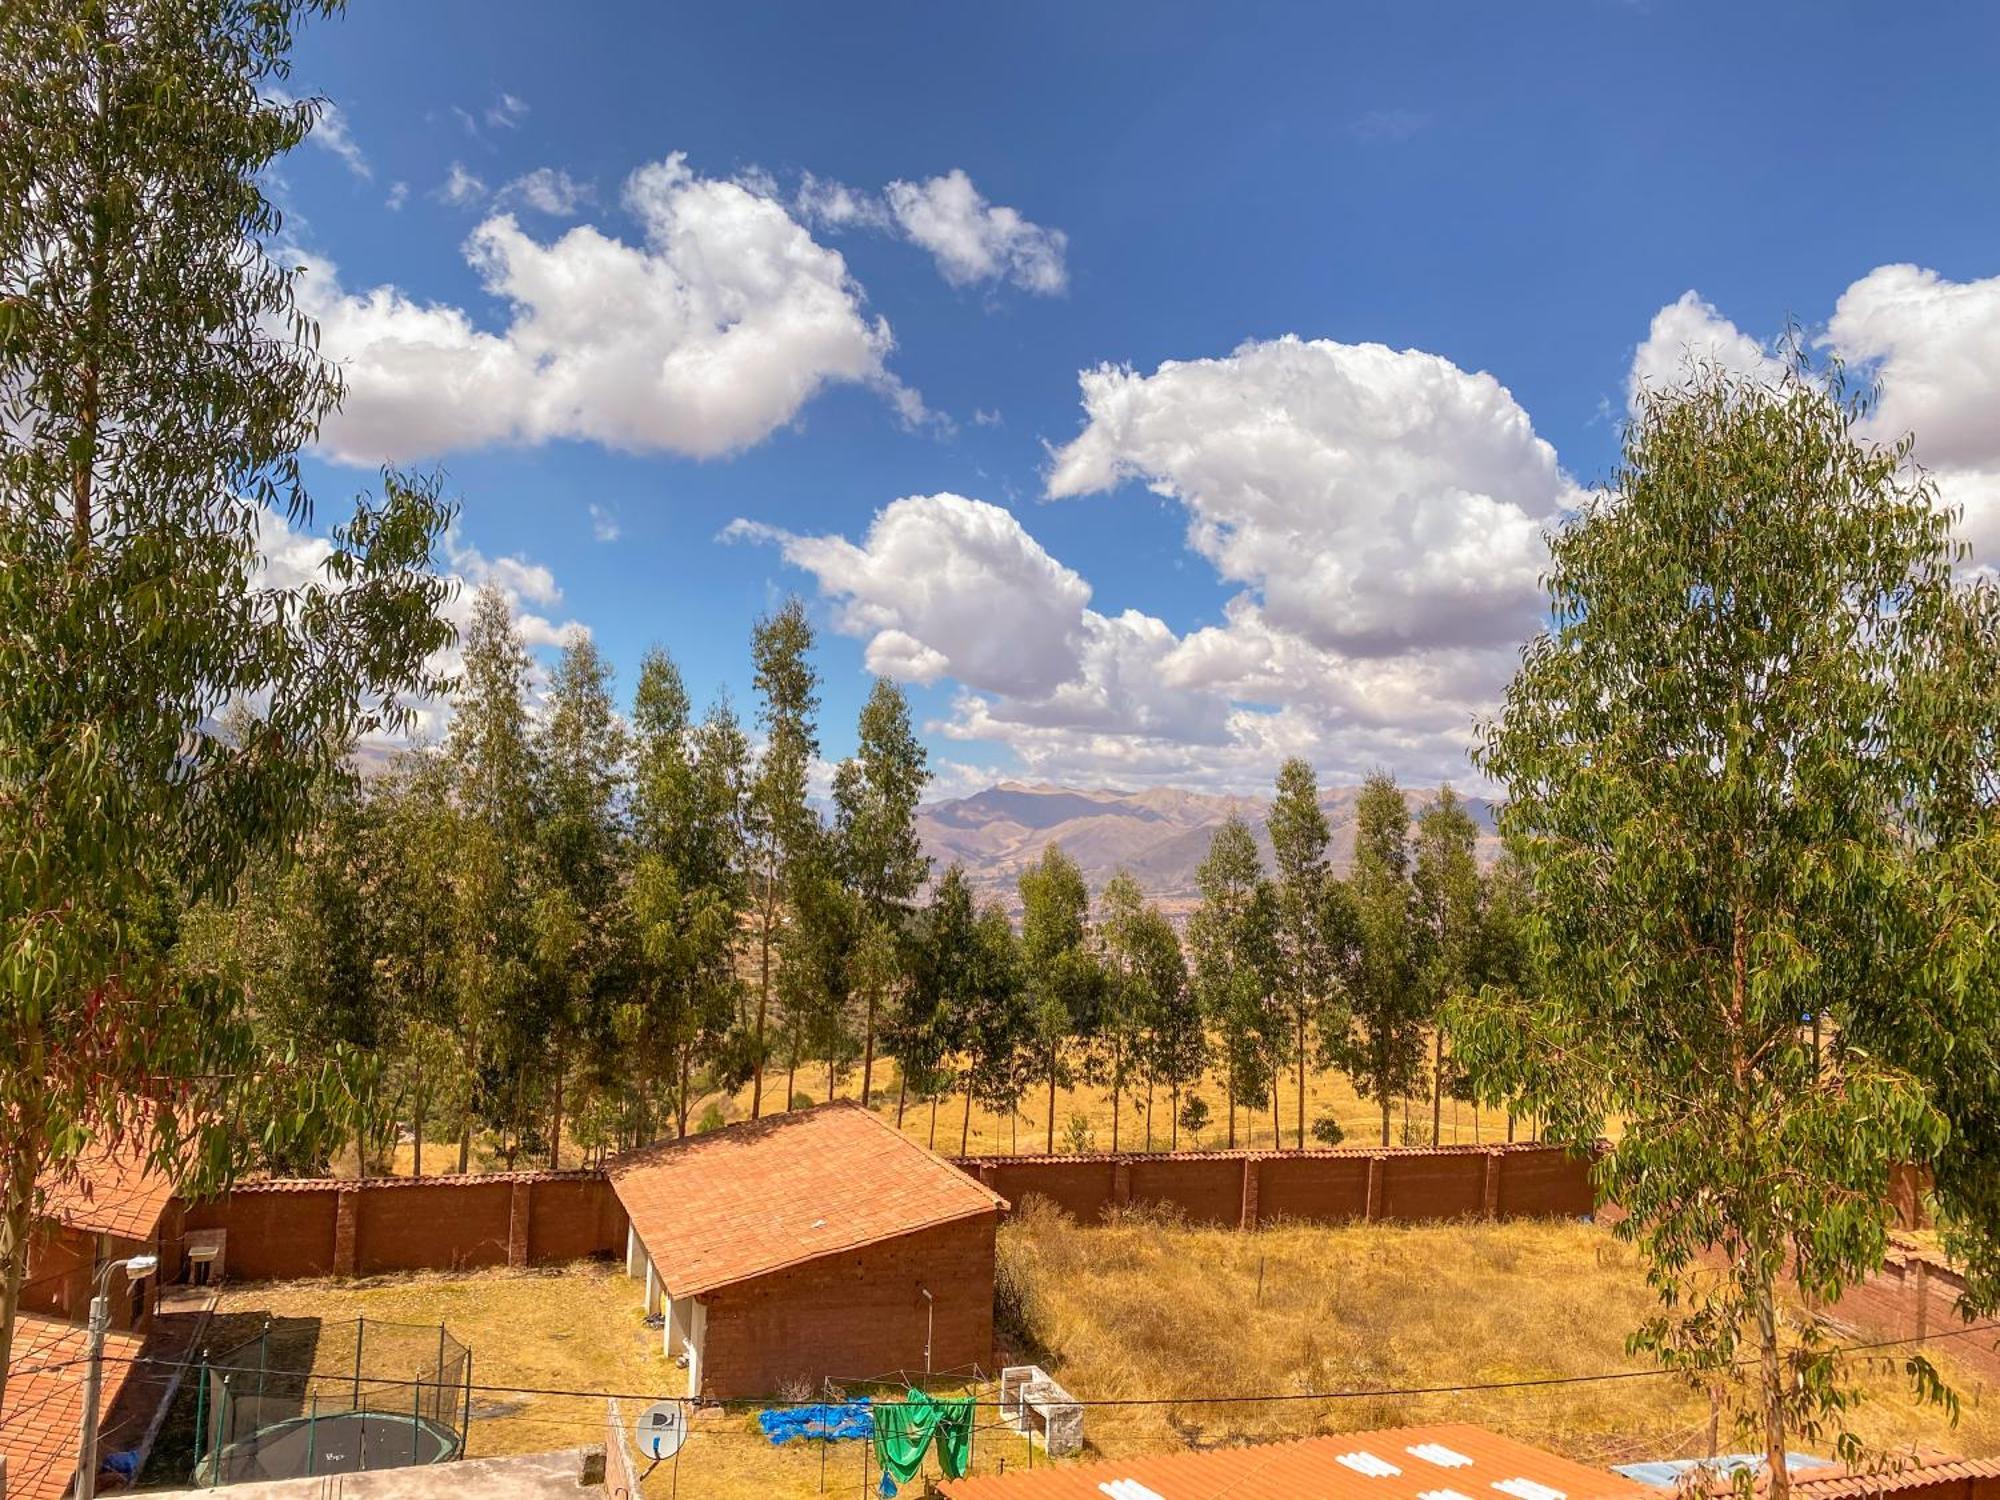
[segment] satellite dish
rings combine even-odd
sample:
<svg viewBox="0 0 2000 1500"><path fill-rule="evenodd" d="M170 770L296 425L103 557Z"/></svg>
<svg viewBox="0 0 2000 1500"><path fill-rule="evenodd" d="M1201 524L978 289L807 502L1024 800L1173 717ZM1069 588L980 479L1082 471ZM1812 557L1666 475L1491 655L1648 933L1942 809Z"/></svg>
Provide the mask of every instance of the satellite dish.
<svg viewBox="0 0 2000 1500"><path fill-rule="evenodd" d="M635 1426L637 1445L642 1456L656 1462L672 1458L682 1446L688 1434L688 1420L685 1403L679 1400L669 1399L657 1402L640 1414Z"/></svg>

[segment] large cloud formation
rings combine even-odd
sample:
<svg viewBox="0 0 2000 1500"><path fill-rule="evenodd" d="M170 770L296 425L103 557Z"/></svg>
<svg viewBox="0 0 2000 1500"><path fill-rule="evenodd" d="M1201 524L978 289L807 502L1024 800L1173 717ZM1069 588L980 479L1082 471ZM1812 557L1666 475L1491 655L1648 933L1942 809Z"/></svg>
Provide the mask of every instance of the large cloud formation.
<svg viewBox="0 0 2000 1500"><path fill-rule="evenodd" d="M1864 435L1886 443L1914 433L1916 458L1931 473L1945 502L1963 509L1961 534L1971 545L1975 564L1990 569L2000 565L2000 392L2000 277L1958 283L1912 264L1881 265L1845 289L1817 342L1880 387L1880 399L1863 424ZM1712 361L1752 376L1776 368L1770 349L1692 291L1661 310L1634 354L1628 388L1634 398L1642 386L1670 386L1684 375L1689 359Z"/></svg>
<svg viewBox="0 0 2000 1500"><path fill-rule="evenodd" d="M807 401L831 382L862 383L882 390L906 418L921 418L922 403L885 368L894 341L887 322L864 312L863 295L838 252L821 244L774 198L742 183L699 177L678 153L631 174L622 201L643 232L634 245L583 224L546 243L525 232L512 214L493 214L473 231L465 250L488 292L510 309L505 329L488 332L460 307L417 302L390 285L349 293L330 264L309 260L300 300L321 324L322 347L346 375L346 404L322 429L321 444L332 456L358 464L410 460L489 443L577 438L621 449L711 457L741 450L794 419Z"/></svg>
<svg viewBox="0 0 2000 1500"><path fill-rule="evenodd" d="M903 497L882 509L862 540L797 535L738 521L730 533L774 542L836 603L835 628L864 640L871 670L919 683L951 678L962 686L942 734L1008 746L1029 773L1062 780L1261 786L1284 755L1305 754L1332 770L1387 764L1420 779L1467 778L1466 745L1473 716L1491 706L1538 614L1541 529L1576 493L1549 449L1499 382L1427 354L1288 339L1244 346L1226 359L1164 364L1152 377L1106 367L1083 375L1085 429L1052 459L1049 493L1080 496L1139 477L1187 508L1190 544L1241 590L1220 623L1184 634L1145 612L1095 610L1087 581L1049 554L1005 508L954 494Z"/></svg>

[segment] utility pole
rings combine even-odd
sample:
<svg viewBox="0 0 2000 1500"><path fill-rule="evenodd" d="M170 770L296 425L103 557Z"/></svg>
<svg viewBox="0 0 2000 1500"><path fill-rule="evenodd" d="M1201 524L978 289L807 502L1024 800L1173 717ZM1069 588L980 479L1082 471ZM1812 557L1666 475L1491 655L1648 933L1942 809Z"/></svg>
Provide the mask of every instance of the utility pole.
<svg viewBox="0 0 2000 1500"><path fill-rule="evenodd" d="M88 1323L88 1362L74 1490L75 1500L94 1500L98 1460L98 1433L103 1347L110 1319L107 1285L111 1274L122 1267L130 1284L139 1282L158 1270L158 1256L148 1254L110 1262L99 1268Z"/></svg>

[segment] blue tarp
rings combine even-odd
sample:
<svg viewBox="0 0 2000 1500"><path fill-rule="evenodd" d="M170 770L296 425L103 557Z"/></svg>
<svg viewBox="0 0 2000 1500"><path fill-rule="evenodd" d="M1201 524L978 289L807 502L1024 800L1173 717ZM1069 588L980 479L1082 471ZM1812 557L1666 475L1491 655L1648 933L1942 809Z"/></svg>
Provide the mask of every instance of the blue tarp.
<svg viewBox="0 0 2000 1500"><path fill-rule="evenodd" d="M772 1444L781 1445L793 1439L870 1440L875 1435L870 1399L861 1398L848 1403L818 1404L764 1410L758 1414L758 1424Z"/></svg>

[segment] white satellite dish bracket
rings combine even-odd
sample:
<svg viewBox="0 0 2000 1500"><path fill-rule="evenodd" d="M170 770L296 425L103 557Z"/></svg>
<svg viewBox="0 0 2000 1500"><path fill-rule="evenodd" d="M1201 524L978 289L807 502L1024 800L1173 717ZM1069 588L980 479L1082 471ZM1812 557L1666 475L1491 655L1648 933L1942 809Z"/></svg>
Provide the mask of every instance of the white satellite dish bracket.
<svg viewBox="0 0 2000 1500"><path fill-rule="evenodd" d="M640 1454L655 1465L675 1456L687 1439L689 1428L687 1403L677 1399L667 1399L655 1403L640 1414L635 1424L635 1435Z"/></svg>

